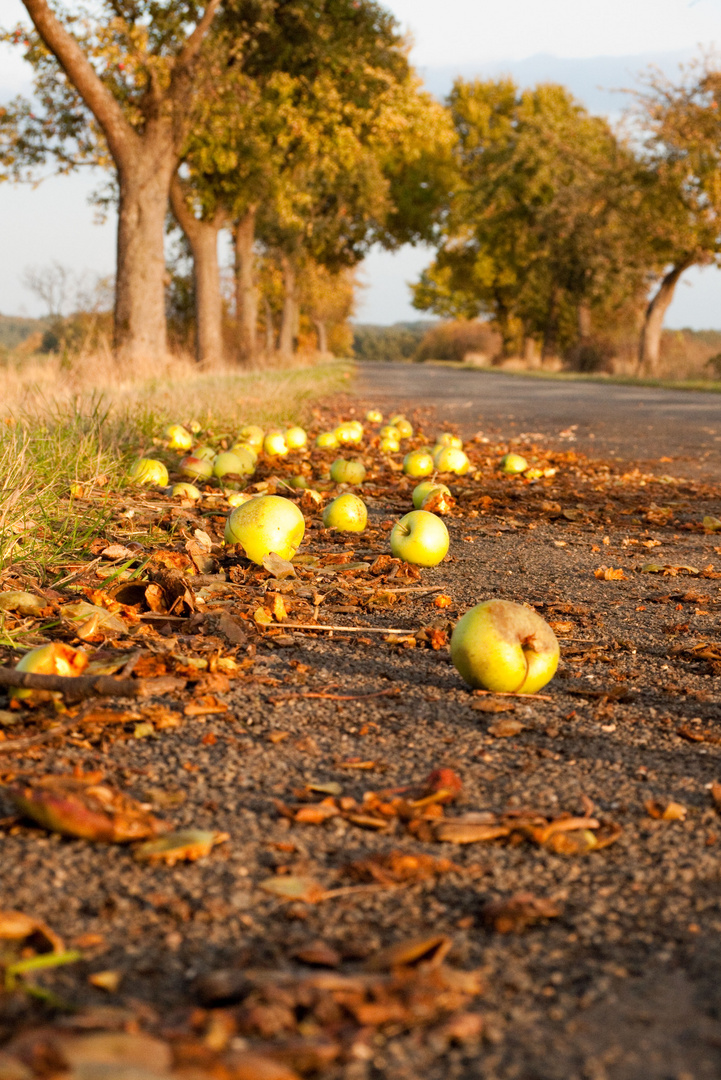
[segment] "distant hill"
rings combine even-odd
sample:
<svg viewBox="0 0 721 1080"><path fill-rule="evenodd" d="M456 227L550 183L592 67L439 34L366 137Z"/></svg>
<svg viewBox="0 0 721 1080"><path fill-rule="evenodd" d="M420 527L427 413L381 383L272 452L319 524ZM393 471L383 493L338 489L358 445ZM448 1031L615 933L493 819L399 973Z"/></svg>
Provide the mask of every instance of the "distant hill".
<svg viewBox="0 0 721 1080"><path fill-rule="evenodd" d="M27 318L16 316L8 316L0 315L0 347L11 349L20 345L35 332L45 330L47 323L44 319Z"/></svg>
<svg viewBox="0 0 721 1080"><path fill-rule="evenodd" d="M420 72L429 91L442 100L448 94L456 77L491 79L509 75L524 88L542 82L553 82L565 85L591 112L599 114L616 114L629 104L629 95L617 91L638 87L638 75L652 64L670 76L676 72L680 63L687 62L697 51L686 49L664 53L645 53L618 57L602 56L581 59L556 57L548 54L539 54L522 60L492 61L445 66L421 68Z"/></svg>

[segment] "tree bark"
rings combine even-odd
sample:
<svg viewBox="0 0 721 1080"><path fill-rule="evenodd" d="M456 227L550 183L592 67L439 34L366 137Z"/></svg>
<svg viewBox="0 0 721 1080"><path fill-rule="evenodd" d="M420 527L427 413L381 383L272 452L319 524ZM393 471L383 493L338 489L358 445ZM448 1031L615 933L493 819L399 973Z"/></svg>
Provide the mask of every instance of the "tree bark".
<svg viewBox="0 0 721 1080"><path fill-rule="evenodd" d="M556 357L558 352L558 339L559 293L558 289L554 288L550 298L546 324L541 353L541 362Z"/></svg>
<svg viewBox="0 0 721 1080"><path fill-rule="evenodd" d="M648 304L640 337L637 372L655 376L658 370L663 323L666 312L673 298L676 286L682 274L695 262L691 258L678 262L664 277L657 291Z"/></svg>
<svg viewBox="0 0 721 1080"><path fill-rule="evenodd" d="M319 353L323 356L328 356L328 342L327 325L324 320L316 319L314 321L317 337L317 345Z"/></svg>
<svg viewBox="0 0 721 1080"><path fill-rule="evenodd" d="M223 313L218 256L218 234L225 222L223 213L219 211L210 221L196 218L187 204L181 183L176 173L171 185L170 195L173 212L189 242L193 258L193 273L195 296L196 328L196 359L199 364L211 366L223 360Z"/></svg>
<svg viewBox="0 0 721 1080"><path fill-rule="evenodd" d="M298 323L297 279L292 259L285 254L281 254L281 258L284 292L284 298L279 339L279 351L282 356L291 357L294 352L294 341Z"/></svg>
<svg viewBox="0 0 721 1080"><path fill-rule="evenodd" d="M275 342L275 334L273 322L273 314L270 301L266 295L263 299L264 305L265 335L265 349L267 356L271 356L274 350Z"/></svg>
<svg viewBox="0 0 721 1080"><path fill-rule="evenodd" d="M259 297L255 274L255 251L254 253L256 206L251 206L246 213L238 222L235 229L235 263L237 340L238 356L240 363L246 366L253 366L257 356L257 332Z"/></svg>
<svg viewBox="0 0 721 1080"><path fill-rule="evenodd" d="M577 315L578 325L578 334L580 339L585 339L590 337L592 328L591 317L591 310L587 303L581 302L578 307Z"/></svg>
<svg viewBox="0 0 721 1080"><path fill-rule="evenodd" d="M116 167L120 194L118 220L114 343L117 357L123 363L154 362L166 352L164 226L170 186L188 124L188 90L192 67L221 0L208 0L205 11L173 63L168 89L162 90L151 77L147 100L149 118L142 132L135 130L117 101L98 76L76 39L67 31L45 0L22 0L44 44L52 52L100 126Z"/></svg>

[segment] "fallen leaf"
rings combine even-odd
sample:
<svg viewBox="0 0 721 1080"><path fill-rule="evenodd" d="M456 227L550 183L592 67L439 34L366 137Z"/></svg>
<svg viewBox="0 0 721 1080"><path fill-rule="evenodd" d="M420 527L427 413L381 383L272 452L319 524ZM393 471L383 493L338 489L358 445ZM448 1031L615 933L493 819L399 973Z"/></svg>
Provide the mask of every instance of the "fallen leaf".
<svg viewBox="0 0 721 1080"><path fill-rule="evenodd" d="M415 967L422 965L429 967L439 966L452 947L452 940L445 935L437 935L429 937L410 939L384 949L370 958L366 963L366 968L371 971L385 971L401 967Z"/></svg>
<svg viewBox="0 0 721 1080"><path fill-rule="evenodd" d="M18 911L8 910L0 910L0 940L23 941L37 935L46 942L54 953L62 953L65 947L62 939L43 922Z"/></svg>
<svg viewBox="0 0 721 1080"><path fill-rule="evenodd" d="M625 580L626 576L622 568L615 569L603 566L594 571L594 575L597 579L606 580Z"/></svg>
<svg viewBox="0 0 721 1080"><path fill-rule="evenodd" d="M122 977L122 973L117 970L104 970L92 974L88 976L88 982L95 987L105 990L109 993L114 993L118 990Z"/></svg>
<svg viewBox="0 0 721 1080"><path fill-rule="evenodd" d="M222 832L189 829L166 834L160 838L148 841L135 848L134 856L137 860L147 862L163 862L172 867L177 861L194 861L207 856L215 846L229 840L229 834Z"/></svg>
<svg viewBox="0 0 721 1080"><path fill-rule="evenodd" d="M325 898L326 892L315 880L309 877L290 875L277 875L260 882L258 887L282 900L316 903Z"/></svg>
<svg viewBox="0 0 721 1080"><path fill-rule="evenodd" d="M556 917L561 913L562 907L554 901L543 898L538 898L529 893L518 893L504 900L492 901L485 905L481 913L483 921L499 933L518 933L540 921Z"/></svg>
<svg viewBox="0 0 721 1080"><path fill-rule="evenodd" d="M494 722L489 725L488 730L489 734L497 738L501 738L514 737L523 731L525 726L520 720L509 718L505 718Z"/></svg>
<svg viewBox="0 0 721 1080"><path fill-rule="evenodd" d="M479 700L473 701L470 706L475 711L492 714L515 711L516 705L508 699L485 697Z"/></svg>
<svg viewBox="0 0 721 1080"><path fill-rule="evenodd" d="M655 819L668 821L685 820L688 812L687 808L681 804L673 801L664 802L657 799L649 799L644 802L644 807L649 816Z"/></svg>
<svg viewBox="0 0 721 1080"><path fill-rule="evenodd" d="M7 611L16 613L23 616L38 616L47 605L46 600L27 591L12 591L0 592L0 611Z"/></svg>
<svg viewBox="0 0 721 1080"><path fill-rule="evenodd" d="M296 573L292 563L284 559L276 553L272 552L263 557L262 564L265 569L275 578L281 580L296 577Z"/></svg>

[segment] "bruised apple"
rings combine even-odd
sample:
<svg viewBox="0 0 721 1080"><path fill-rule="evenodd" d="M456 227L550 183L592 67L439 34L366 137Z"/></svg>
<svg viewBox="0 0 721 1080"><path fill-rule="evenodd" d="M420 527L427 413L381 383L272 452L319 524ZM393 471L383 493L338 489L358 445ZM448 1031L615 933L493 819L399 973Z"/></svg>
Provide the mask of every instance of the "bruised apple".
<svg viewBox="0 0 721 1080"><path fill-rule="evenodd" d="M433 480L424 480L416 486L413 491L412 496L413 505L416 510L422 509L424 501L432 491L441 491L449 495L451 494L450 489L445 485L439 483Z"/></svg>
<svg viewBox="0 0 721 1080"><path fill-rule="evenodd" d="M35 648L24 654L16 665L16 670L30 674L75 677L80 675L88 665L88 656L83 652L61 642L52 642ZM52 692L18 688L10 688L8 697L18 700L32 699L36 700L46 700L53 696Z"/></svg>
<svg viewBox="0 0 721 1080"><path fill-rule="evenodd" d="M273 495L255 497L232 510L226 521L225 530L225 544L241 544L248 559L260 565L267 554L274 553L287 560L293 558L303 538L305 527L303 515L297 505L284 497Z"/></svg>
<svg viewBox="0 0 721 1080"><path fill-rule="evenodd" d="M517 693L535 693L550 681L556 672L559 660L559 646L553 630L537 612L511 601L492 599L478 604L467 612L455 626L451 639L451 660L463 679L472 687L498 692Z"/></svg>
<svg viewBox="0 0 721 1080"><path fill-rule="evenodd" d="M213 473L213 466L212 461L193 454L187 456L181 460L179 468L180 473L190 479L197 480L202 480L209 479Z"/></svg>

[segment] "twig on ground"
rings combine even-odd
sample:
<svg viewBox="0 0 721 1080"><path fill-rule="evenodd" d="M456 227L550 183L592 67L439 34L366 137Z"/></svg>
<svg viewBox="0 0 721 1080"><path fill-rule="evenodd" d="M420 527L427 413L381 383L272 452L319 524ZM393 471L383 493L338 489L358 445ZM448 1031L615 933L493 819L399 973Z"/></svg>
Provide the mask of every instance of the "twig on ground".
<svg viewBox="0 0 721 1080"><path fill-rule="evenodd" d="M352 695L354 694L341 694L322 692L304 692L294 693L278 697L267 698L269 702L274 704L302 698L321 699L343 701L361 701L366 699L384 696L398 696L400 691L396 688L391 688L374 692Z"/></svg>
<svg viewBox="0 0 721 1080"><path fill-rule="evenodd" d="M548 695L517 692L505 692L485 690L478 689L473 691L474 695L482 696L501 697L517 697L523 699L550 701L554 700L552 696Z"/></svg>
<svg viewBox="0 0 721 1080"><path fill-rule="evenodd" d="M117 697L143 697L183 689L186 684L186 680L171 676L164 676L154 679L118 679L112 676L100 675L70 677L54 675L40 675L0 666L0 685L33 690L42 690L61 693L70 700L81 700L88 697L112 696Z"/></svg>
<svg viewBox="0 0 721 1080"><path fill-rule="evenodd" d="M320 624L297 624L284 622L277 625L285 629L324 631L333 631L367 633L389 633L409 635L413 634L417 631L411 629L387 628L359 626L326 625Z"/></svg>

